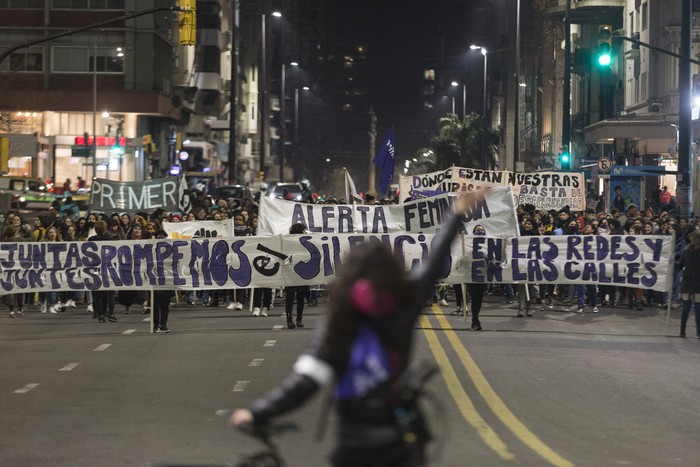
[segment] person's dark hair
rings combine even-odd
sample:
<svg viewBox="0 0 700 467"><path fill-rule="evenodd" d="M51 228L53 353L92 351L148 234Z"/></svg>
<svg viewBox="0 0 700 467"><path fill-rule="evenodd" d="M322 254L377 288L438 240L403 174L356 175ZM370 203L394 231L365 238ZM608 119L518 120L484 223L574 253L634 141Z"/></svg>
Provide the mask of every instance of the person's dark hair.
<svg viewBox="0 0 700 467"><path fill-rule="evenodd" d="M14 237L15 237L15 229L11 226L7 226L3 231L1 241L5 241Z"/></svg>
<svg viewBox="0 0 700 467"><path fill-rule="evenodd" d="M107 230L107 224L104 220L100 220L95 223L94 228L97 235L104 235Z"/></svg>
<svg viewBox="0 0 700 467"><path fill-rule="evenodd" d="M365 279L369 281L376 294L389 293L395 301L396 311L406 307L413 301L413 295L408 276L404 268L403 259L395 257L383 244L376 242L369 242L354 247L341 266L336 280L330 290L330 311L327 334L321 346L333 347L335 353L340 348L350 352L352 342L360 321L371 321L380 322L387 318L369 318L358 313L353 304L350 294L357 279ZM403 336L397 331L401 326L375 326L380 337L383 341L401 349L410 345L410 336ZM339 361L348 362L349 358L344 358ZM323 348L322 352L331 351ZM396 315L391 313L389 319Z"/></svg>
<svg viewBox="0 0 700 467"><path fill-rule="evenodd" d="M293 225L292 225L289 231L290 234L302 234L306 231L306 227L303 223L299 222Z"/></svg>

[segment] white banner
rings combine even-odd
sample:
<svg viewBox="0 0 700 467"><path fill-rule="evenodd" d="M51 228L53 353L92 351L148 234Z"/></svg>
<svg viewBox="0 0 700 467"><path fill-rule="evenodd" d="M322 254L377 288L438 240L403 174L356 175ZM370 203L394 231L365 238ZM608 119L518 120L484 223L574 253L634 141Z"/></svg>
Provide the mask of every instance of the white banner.
<svg viewBox="0 0 700 467"><path fill-rule="evenodd" d="M162 222L163 230L167 233L168 238L177 239L204 238L227 237L234 237L234 219L228 219L226 220L192 221L176 222Z"/></svg>
<svg viewBox="0 0 700 467"><path fill-rule="evenodd" d="M407 270L420 266L435 236L427 234L326 234L322 235L291 235L275 237L243 237L220 239L162 240L107 242L41 242L0 243L0 294L68 290L195 289L269 287L326 284L332 280L344 257L355 244L370 241L382 242L403 258ZM516 283L597 284L668 291L672 282L668 266L673 259L673 238L669 236L542 236L507 238L475 236L461 236L456 238L442 268L442 279L447 283L473 282Z"/></svg>
<svg viewBox="0 0 700 467"><path fill-rule="evenodd" d="M159 207L169 212L173 211L186 212L189 208L189 198L185 195L187 184L184 177L170 177L166 178L147 180L136 182L122 182L103 179L97 179L93 181L90 197L90 212L133 212L146 211L151 212Z"/></svg>
<svg viewBox="0 0 700 467"><path fill-rule="evenodd" d="M520 173L505 171L496 171L457 167L453 167L445 170L419 175L400 177L400 199L428 197L447 192L471 191L496 186L512 186L517 205L533 204L537 209L556 210L568 206L573 210L585 210L586 204L585 179L583 173L555 172Z"/></svg>
<svg viewBox="0 0 700 467"><path fill-rule="evenodd" d="M445 194L434 198L417 200L398 205L321 205L267 198L261 198L258 229L259 235L286 235L293 224L300 222L307 226L309 233L436 233L452 211L453 195ZM467 214L463 229L469 234L477 224L483 225L489 235L504 237L517 236L519 231L511 187L499 187L494 189L474 211Z"/></svg>

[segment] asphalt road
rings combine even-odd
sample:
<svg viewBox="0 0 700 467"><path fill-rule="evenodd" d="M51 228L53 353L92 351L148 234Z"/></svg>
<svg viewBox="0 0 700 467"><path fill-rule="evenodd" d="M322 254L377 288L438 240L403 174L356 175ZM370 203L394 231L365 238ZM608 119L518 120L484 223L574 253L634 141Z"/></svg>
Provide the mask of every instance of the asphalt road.
<svg viewBox="0 0 700 467"><path fill-rule="evenodd" d="M666 329L665 310L601 309L601 313L574 314L555 309L538 312L531 318L515 318L516 309L500 303L500 298L489 297L482 313L483 332L470 331L462 318L447 315L452 307L427 307L417 329L415 357L437 361L442 373L429 384L444 412L428 411L441 433L433 466L586 465L700 466L700 420L694 412L700 388L700 339L676 337L679 311L673 310L670 330ZM268 318L254 318L247 312L177 305L171 310L170 334L150 334L146 315L118 315L119 323L96 323L82 306L54 316L29 310L24 317L11 319L5 311L0 318L0 466L143 466L157 464L234 464L241 454L254 452L260 444L226 427L227 418L232 408L245 406L276 384L287 372L308 341L325 306L307 308L304 329L287 330L279 304ZM324 466L333 443L333 416L323 442L314 438L326 397L322 396L287 417L299 423L301 430L278 438L281 449L290 466ZM687 335L695 336L692 318Z"/></svg>

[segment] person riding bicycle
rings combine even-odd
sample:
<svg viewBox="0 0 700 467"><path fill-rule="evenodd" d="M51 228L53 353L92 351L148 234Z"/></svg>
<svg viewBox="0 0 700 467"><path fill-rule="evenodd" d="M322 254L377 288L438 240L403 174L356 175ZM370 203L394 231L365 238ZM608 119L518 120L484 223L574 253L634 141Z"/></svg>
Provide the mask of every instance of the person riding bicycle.
<svg viewBox="0 0 700 467"><path fill-rule="evenodd" d="M246 409L234 410L229 423L236 428L265 424L272 418L302 405L321 387L335 382L334 396L339 425L337 445L331 457L333 466L416 466L424 464L424 448L430 437L415 399L410 396L404 383L409 373L409 359L414 325L442 270L452 242L461 224L461 214L474 209L484 196L479 192L460 195L455 202L455 212L441 228L433 241L431 253L421 269L411 277L405 271L403 258L396 257L382 243L372 242L355 247L347 257L331 290L329 315L308 352L299 357L290 375L275 389Z"/></svg>

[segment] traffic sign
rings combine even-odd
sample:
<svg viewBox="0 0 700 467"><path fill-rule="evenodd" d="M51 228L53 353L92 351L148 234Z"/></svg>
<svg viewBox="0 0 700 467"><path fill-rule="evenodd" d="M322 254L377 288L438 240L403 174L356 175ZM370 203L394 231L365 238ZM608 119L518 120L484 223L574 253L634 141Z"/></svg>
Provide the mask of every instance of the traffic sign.
<svg viewBox="0 0 700 467"><path fill-rule="evenodd" d="M597 165L598 170L604 173L606 173L610 171L612 166L612 162L610 158L604 157L602 157L602 158L598 160Z"/></svg>

